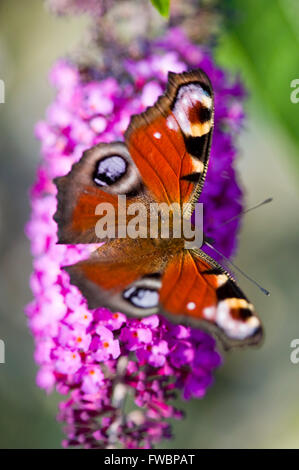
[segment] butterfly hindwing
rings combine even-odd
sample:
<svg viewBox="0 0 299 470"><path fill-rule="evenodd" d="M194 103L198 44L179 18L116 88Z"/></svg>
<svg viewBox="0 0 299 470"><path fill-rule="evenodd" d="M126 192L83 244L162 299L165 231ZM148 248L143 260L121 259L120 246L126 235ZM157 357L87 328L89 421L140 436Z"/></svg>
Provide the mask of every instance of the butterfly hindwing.
<svg viewBox="0 0 299 470"><path fill-rule="evenodd" d="M158 312L159 302L159 293L161 286L161 277L165 264L165 258L162 251L156 245L154 241L149 239L118 239L100 247L86 260L65 268L69 274L72 283L77 285L87 300L89 308L106 307L113 311L120 311L131 316L141 317Z"/></svg>
<svg viewBox="0 0 299 470"><path fill-rule="evenodd" d="M173 321L187 323L193 326L206 328L219 336L226 347L237 345L255 344L259 343L262 337L262 326L253 306L247 299L236 283L228 273L210 257L200 250L185 250L170 260L166 267L162 280L162 285L160 293L160 300L161 310Z"/></svg>
<svg viewBox="0 0 299 470"><path fill-rule="evenodd" d="M154 242L148 239L142 240L117 240L99 248L89 259L66 268L71 277L71 281L79 287L87 300L90 308L102 306L115 312L121 311L129 315L141 318L156 313L163 313L172 321L206 329L218 336L227 348L238 345L255 344L261 340L262 328L253 306L247 299L233 279L213 260L201 251L177 250L166 260L162 250L155 246Z"/></svg>

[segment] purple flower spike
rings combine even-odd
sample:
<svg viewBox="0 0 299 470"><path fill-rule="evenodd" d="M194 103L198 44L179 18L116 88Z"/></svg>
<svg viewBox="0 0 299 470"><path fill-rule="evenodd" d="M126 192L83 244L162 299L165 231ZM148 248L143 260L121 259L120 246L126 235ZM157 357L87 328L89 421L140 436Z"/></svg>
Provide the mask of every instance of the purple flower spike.
<svg viewBox="0 0 299 470"><path fill-rule="evenodd" d="M93 250L95 246L79 245L57 245L56 226L53 217L56 210L56 188L51 180L69 172L73 163L79 160L84 150L98 143L121 139L132 114L142 112L164 90L168 71L180 72L191 68L202 67L211 79L215 93L215 128L209 169L201 200L205 205L205 230L207 235L213 237L217 248L230 257L235 249L239 221L217 228L223 221L241 212L242 193L236 180L234 161L236 154L234 138L243 120L242 101L244 93L240 83L230 83L223 71L215 66L211 57L199 47L190 43L180 30L174 28L163 39L147 45L144 49L144 58L134 61L131 57L124 60L122 66L124 72L121 77L83 78L76 65L62 60L55 65L50 78L57 91L56 99L47 111L47 119L37 124L36 133L42 144L42 159L31 194L32 214L26 229L34 257L31 287L35 299L26 308L29 325L35 340L35 359L39 366L37 385L49 392L54 388L69 397L60 406L59 419L66 422L64 446L82 446L86 448L105 448L120 445L125 448L150 448L162 440L170 438L171 432L167 418L181 419L183 414L170 403L179 393L186 399L203 397L212 382L212 373L221 362L220 355L216 352L214 339L206 333L181 325L174 325L162 316L156 315L140 320L127 318L123 313L113 313L103 308L89 311L86 301L78 289L70 283L68 275L60 267L78 262ZM127 394L132 396L137 409L128 413L124 408Z"/></svg>

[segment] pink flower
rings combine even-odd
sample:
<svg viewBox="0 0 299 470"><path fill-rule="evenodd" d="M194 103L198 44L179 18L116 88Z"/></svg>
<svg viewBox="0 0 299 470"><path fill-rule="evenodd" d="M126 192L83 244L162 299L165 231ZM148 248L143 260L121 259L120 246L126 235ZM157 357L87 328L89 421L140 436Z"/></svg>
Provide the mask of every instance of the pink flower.
<svg viewBox="0 0 299 470"><path fill-rule="evenodd" d="M99 325L105 325L107 329L108 328L112 330L118 330L122 327L125 322L126 324L126 316L123 314L118 312L114 313L113 313L106 309L102 308L95 310L94 315L94 319L98 326Z"/></svg>
<svg viewBox="0 0 299 470"><path fill-rule="evenodd" d="M157 343L152 345L148 345L145 349L139 349L136 351L136 355L140 362L140 363L145 364L147 363L154 367L162 367L166 363L166 359L169 351L168 343L164 340L162 340Z"/></svg>
<svg viewBox="0 0 299 470"><path fill-rule="evenodd" d="M62 346L70 348L71 350L75 350L87 352L89 348L91 342L92 336L86 332L86 326L79 323L75 323L71 326L62 324L59 331L57 338L58 343Z"/></svg>
<svg viewBox="0 0 299 470"><path fill-rule="evenodd" d="M120 348L119 341L114 339L114 335L113 335L112 331L104 326L96 326L96 332L99 338L99 345L102 346L96 350L95 357L97 361L101 362L107 360L108 358L117 359L120 355Z"/></svg>
<svg viewBox="0 0 299 470"><path fill-rule="evenodd" d="M97 366L98 367L92 366L87 366L82 373L82 384L81 388L84 393L89 394L97 394L104 383L104 375L100 368Z"/></svg>
<svg viewBox="0 0 299 470"><path fill-rule="evenodd" d="M126 345L127 349L130 351L134 351L142 346L147 344L151 344L152 340L152 331L148 328L144 328L141 323L139 324L131 325L127 327L122 328L120 338Z"/></svg>
<svg viewBox="0 0 299 470"><path fill-rule="evenodd" d="M78 371L82 364L80 354L76 351L71 351L61 347L56 349L53 355L55 358L55 370L62 374L74 374Z"/></svg>

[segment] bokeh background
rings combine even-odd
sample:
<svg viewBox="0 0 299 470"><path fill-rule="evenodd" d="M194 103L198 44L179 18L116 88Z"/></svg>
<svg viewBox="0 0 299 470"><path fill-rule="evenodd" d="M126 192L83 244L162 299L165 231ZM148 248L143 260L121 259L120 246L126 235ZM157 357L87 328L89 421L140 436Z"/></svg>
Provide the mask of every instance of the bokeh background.
<svg viewBox="0 0 299 470"><path fill-rule="evenodd" d="M295 0L228 0L225 5L235 13L227 16L216 50L218 63L239 73L246 84L250 94L247 105L247 121L239 141L240 155L238 165L248 207L272 195L273 203L248 214L244 220L236 262L272 292L268 299L244 279L239 280L256 306L265 325L266 337L262 347L254 350L238 350L225 355L224 365L216 372L215 383L204 399L181 404L186 411L187 419L173 423L175 438L162 446L180 448L299 448L299 365L290 363L291 340L299 337L299 290L298 286L299 218L299 105L290 102L290 82L299 76L299 2ZM24 226L29 215L28 189L32 183L39 156L39 144L33 137L34 123L43 116L54 94L47 81L48 71L55 59L72 51L86 28L87 18L56 18L47 13L41 0L0 0L0 77L6 84L6 102L0 106L0 337L6 344L6 364L0 364L0 448L59 448L63 436L60 425L55 419L59 397L56 393L49 396L35 386L36 367L33 360L33 343L22 308L31 298L28 282L31 271L31 258L29 244L24 235Z"/></svg>

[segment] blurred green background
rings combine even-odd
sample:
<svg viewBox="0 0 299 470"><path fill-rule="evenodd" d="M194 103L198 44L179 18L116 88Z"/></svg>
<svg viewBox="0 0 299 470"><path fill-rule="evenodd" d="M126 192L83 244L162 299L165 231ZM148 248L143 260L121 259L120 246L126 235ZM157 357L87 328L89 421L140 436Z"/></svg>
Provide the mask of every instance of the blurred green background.
<svg viewBox="0 0 299 470"><path fill-rule="evenodd" d="M299 448L299 366L290 362L290 341L299 336L298 279L299 224L298 207L299 185L299 136L298 129L299 105L290 102L290 82L299 76L299 9L297 0L229 0L223 3L235 13L227 21L217 49L217 62L240 73L250 92L247 110L248 116L245 128L239 141L240 149L239 169L248 207L271 195L274 199L273 204L246 215L240 239L240 247L236 262L272 292L268 299L242 278L241 283L258 310L265 326L266 338L261 349L236 351L226 354L224 365L216 373L215 384L204 399L181 404L186 411L187 419L173 423L175 439L161 446L179 448ZM33 139L33 126L42 117L54 94L47 81L48 70L56 58L72 51L82 35L87 23L87 18L55 18L44 11L42 0L0 0L0 78L6 83L6 104L0 104L0 300L0 337L6 344L6 364L0 364L0 448L59 448L62 437L61 426L55 419L59 397L55 394L48 396L35 385L36 367L33 360L33 342L27 327L23 307L31 298L28 281L31 270L30 246L23 233L24 225L29 215L28 193L39 157L39 144Z"/></svg>

